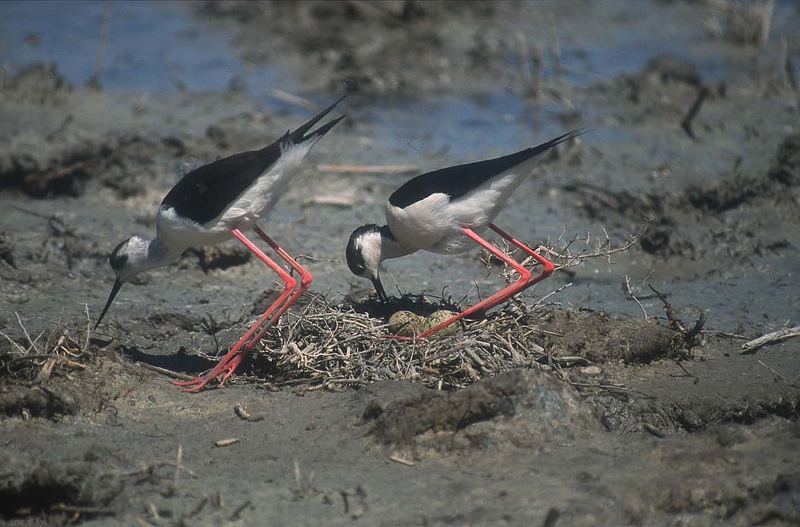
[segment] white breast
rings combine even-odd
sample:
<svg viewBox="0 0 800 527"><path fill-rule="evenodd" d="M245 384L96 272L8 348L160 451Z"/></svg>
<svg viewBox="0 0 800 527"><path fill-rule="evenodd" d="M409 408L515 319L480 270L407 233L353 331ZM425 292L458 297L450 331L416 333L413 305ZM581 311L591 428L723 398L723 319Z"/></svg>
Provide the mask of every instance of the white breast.
<svg viewBox="0 0 800 527"><path fill-rule="evenodd" d="M467 227L480 231L494 219L523 180L524 176L509 172L495 178L453 201L445 194L437 193L401 209L387 202L386 211L387 223L392 232L401 244L411 249L422 249L439 253L455 253L464 251L474 247L474 243L464 236L461 227Z"/></svg>

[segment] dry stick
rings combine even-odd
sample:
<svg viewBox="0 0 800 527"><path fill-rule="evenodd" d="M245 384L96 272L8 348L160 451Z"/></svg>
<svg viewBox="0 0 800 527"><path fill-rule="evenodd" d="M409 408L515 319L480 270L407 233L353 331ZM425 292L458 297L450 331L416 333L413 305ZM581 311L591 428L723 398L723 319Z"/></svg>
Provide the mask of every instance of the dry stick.
<svg viewBox="0 0 800 527"><path fill-rule="evenodd" d="M245 509L251 505L251 500L247 500L236 508L230 516L228 520L233 521L238 520L241 514Z"/></svg>
<svg viewBox="0 0 800 527"><path fill-rule="evenodd" d="M298 107L315 111L319 109L318 105L315 104L307 99L284 91L276 88L270 91L271 96L281 101Z"/></svg>
<svg viewBox="0 0 800 527"><path fill-rule="evenodd" d="M558 75L562 75L562 71L560 61L560 47L555 16L552 12L548 13L549 31L549 50L554 67Z"/></svg>
<svg viewBox="0 0 800 527"><path fill-rule="evenodd" d="M39 354L39 350L35 348L35 345L30 336L27 330L23 324L19 315L18 312L14 312L19 325L23 332L29 344L29 349L25 352L28 353L31 348Z"/></svg>
<svg viewBox="0 0 800 527"><path fill-rule="evenodd" d="M795 337L800 336L800 325L790 328L784 328L764 335L755 339L749 341L742 345L741 350L742 354L752 353L764 346L773 344Z"/></svg>
<svg viewBox="0 0 800 527"><path fill-rule="evenodd" d="M412 461L410 461L393 454L394 455L390 455L388 459L395 462L403 465L412 467L416 464Z"/></svg>
<svg viewBox="0 0 800 527"><path fill-rule="evenodd" d="M709 330L705 329L700 332L704 334L709 334L718 335L722 337L730 338L732 339L747 340L746 336L730 332L723 331L717 330Z"/></svg>
<svg viewBox="0 0 800 527"><path fill-rule="evenodd" d="M145 363L139 362L138 365L144 368L155 372L160 373L169 377L182 380L192 380L195 378L193 376L176 372L160 367L152 365Z"/></svg>
<svg viewBox="0 0 800 527"><path fill-rule="evenodd" d="M767 369L772 373L775 378L783 381L787 383L791 386L796 387L797 384L763 362L759 358L758 362L760 365Z"/></svg>
<svg viewBox="0 0 800 527"><path fill-rule="evenodd" d="M590 388L602 389L612 391L616 390L633 392L638 394L648 399L655 399L657 398L639 390L634 389L630 388L620 385L610 385L602 384L584 383L576 382L572 381L567 378L566 381L570 384L574 386Z"/></svg>
<svg viewBox="0 0 800 527"><path fill-rule="evenodd" d="M207 496L204 496L199 502L192 507L187 516L189 518L193 517L200 513L205 506L209 499Z"/></svg>
<svg viewBox="0 0 800 527"><path fill-rule="evenodd" d="M549 298L555 295L572 286L574 282L568 282L557 289L545 295L536 302L532 307L535 308L542 304Z"/></svg>
<svg viewBox="0 0 800 527"><path fill-rule="evenodd" d="M114 510L91 507L84 507L72 505L68 505L63 503L57 503L48 509L53 512L60 512L80 514L91 515L115 515L116 513Z"/></svg>
<svg viewBox="0 0 800 527"><path fill-rule="evenodd" d="M625 275L624 280L625 292L630 298L634 300L642 311L644 320L647 320L648 318L647 312L639 300L635 295L631 287L629 275Z"/></svg>
<svg viewBox="0 0 800 527"><path fill-rule="evenodd" d="M183 467L183 451L182 444L179 443L177 449L176 461L175 466L175 473L173 483L173 487L177 488L180 473Z"/></svg>
<svg viewBox="0 0 800 527"><path fill-rule="evenodd" d="M2 336L3 337L15 347L16 347L19 352L24 355L27 353L25 349L9 336L5 333L1 331L0 332L0 336Z"/></svg>
<svg viewBox="0 0 800 527"><path fill-rule="evenodd" d="M692 122L698 113L704 101L710 92L710 91L706 86L702 86L693 104L684 118L681 122L681 126L687 135L695 141L696 137L692 128Z"/></svg>
<svg viewBox="0 0 800 527"><path fill-rule="evenodd" d="M100 40L98 45L94 67L94 71L93 75L89 81L88 85L99 87L100 83L100 77L104 59L105 50L107 46L110 30L110 26L112 2L110 0L106 2L101 28Z"/></svg>
<svg viewBox="0 0 800 527"><path fill-rule="evenodd" d="M86 333L85 342L82 348L82 353L85 353L87 350L89 345L91 330L91 322L89 312L88 304L85 304L85 313L87 321Z"/></svg>
<svg viewBox="0 0 800 527"><path fill-rule="evenodd" d="M364 165L342 164L317 164L317 171L328 173L345 174L402 174L418 172L419 168L415 165L406 164L388 165Z"/></svg>
<svg viewBox="0 0 800 527"><path fill-rule="evenodd" d="M531 95L535 98L540 98L541 94L541 72L543 60L543 50L539 45L533 47L532 67L533 65L532 80L532 90Z"/></svg>
<svg viewBox="0 0 800 527"><path fill-rule="evenodd" d="M797 79L795 75L793 62L790 54L787 53L784 63L784 69L789 83L793 90L798 91L798 83Z"/></svg>

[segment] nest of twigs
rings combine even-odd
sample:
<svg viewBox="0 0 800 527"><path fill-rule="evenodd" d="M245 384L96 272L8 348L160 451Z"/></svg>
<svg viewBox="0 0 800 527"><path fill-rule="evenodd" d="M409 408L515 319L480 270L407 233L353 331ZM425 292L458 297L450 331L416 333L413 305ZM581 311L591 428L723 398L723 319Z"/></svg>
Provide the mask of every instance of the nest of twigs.
<svg viewBox="0 0 800 527"><path fill-rule="evenodd" d="M303 312L289 314L262 340L263 350L255 367L276 385L318 383L322 387L328 387L364 384L382 380L410 380L441 389L459 389L483 378L514 368L539 367L548 360L547 354L535 341L543 335L533 322L538 314L520 302L515 302L479 321L471 321L456 335L415 340L393 340L385 320L365 311L364 306L347 302L333 306L322 296L313 296ZM431 304L419 297L406 296L396 302L413 311L430 312L448 303Z"/></svg>
<svg viewBox="0 0 800 527"><path fill-rule="evenodd" d="M17 321L24 338L15 339L0 330L0 378L5 377L41 382L46 381L58 371L82 370L86 368L84 361L88 357L89 337L90 333L87 307L87 326L84 335L76 335L61 324L60 318L50 330L43 330L36 335L31 336L18 314Z"/></svg>

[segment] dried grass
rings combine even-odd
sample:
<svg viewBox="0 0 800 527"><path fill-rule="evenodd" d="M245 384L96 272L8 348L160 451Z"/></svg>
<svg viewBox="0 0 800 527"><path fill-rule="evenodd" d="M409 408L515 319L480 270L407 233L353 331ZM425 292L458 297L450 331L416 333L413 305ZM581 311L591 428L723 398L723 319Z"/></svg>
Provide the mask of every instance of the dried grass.
<svg viewBox="0 0 800 527"><path fill-rule="evenodd" d="M256 368L259 377L269 378L274 385L312 383L319 388L362 384L383 380L410 380L441 389L456 389L464 387L482 378L517 368L554 368L560 371L562 366L587 364L581 357L552 357L539 343L547 332L537 326L537 319L550 312L541 307L547 299L572 285L568 283L542 297L531 306L516 298L479 321L469 321L457 335L425 339L399 340L392 338L384 321L394 311L407 310L420 314L428 314L439 309L459 310L452 302L439 298L433 303L421 296L406 295L385 305L372 301L349 301L334 306L322 295L313 296L303 312L285 315L263 338ZM607 234L595 241L588 235L570 235L566 230L557 240L538 247L561 269L577 266L589 258L603 258L610 262L612 255L628 250L638 242L647 230L648 222L638 234L631 234L619 246L613 246ZM498 273L508 282L517 279L512 270L504 265ZM481 260L495 273L496 259L484 256Z"/></svg>
<svg viewBox="0 0 800 527"><path fill-rule="evenodd" d="M36 337L32 338L19 315L15 313L18 324L25 338L21 339L15 339L0 330L0 337L10 344L8 351L0 354L0 377L7 375L13 378L20 378L42 382L49 379L56 370L84 370L86 366L81 360L88 356L88 351L91 328L89 318L88 306L84 306L87 324L84 335L80 337L72 334L69 329L63 326L60 317L50 330L46 338L42 341L45 331L40 332Z"/></svg>
<svg viewBox="0 0 800 527"><path fill-rule="evenodd" d="M322 387L359 384L391 379L411 380L442 389L454 389L466 386L485 376L490 376L513 368L541 366L549 358L536 341L540 333L535 326L536 312L518 301L478 322L471 322L463 332L453 336L420 340L398 340L391 338L383 320L358 311L359 305L347 303L332 306L322 295L315 295L302 313L288 315L262 342L264 349L262 356L268 363L266 375L277 385L313 382ZM443 304L429 304L419 297L405 296L395 302L396 306L411 310L428 311Z"/></svg>

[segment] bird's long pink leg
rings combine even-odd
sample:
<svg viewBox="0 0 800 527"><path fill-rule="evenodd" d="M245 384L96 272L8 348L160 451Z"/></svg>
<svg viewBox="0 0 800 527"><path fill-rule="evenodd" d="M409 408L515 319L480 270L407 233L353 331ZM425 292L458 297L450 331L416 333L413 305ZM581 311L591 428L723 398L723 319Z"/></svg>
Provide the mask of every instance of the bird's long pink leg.
<svg viewBox="0 0 800 527"><path fill-rule="evenodd" d="M526 287L529 287L548 277L554 271L555 267L552 262L509 234L493 224L489 224L489 227L499 235L537 260L544 268L540 274L530 280Z"/></svg>
<svg viewBox="0 0 800 527"><path fill-rule="evenodd" d="M545 271L534 279L531 272L508 255L484 239L470 228L462 227L462 232L492 254L513 268L519 275L519 279L491 296L418 335L417 338L425 338L447 327L461 319L477 312L488 310L503 302L533 284L541 280L551 273L553 269L553 264L523 244L495 226L489 225L493 230L513 244L523 249L545 265Z"/></svg>
<svg viewBox="0 0 800 527"><path fill-rule="evenodd" d="M313 280L313 275L301 265L283 249L268 235L259 227L255 225L254 230L291 268L297 271L300 276L300 283L286 299L284 304L277 309L272 318L276 321L291 307L308 288ZM262 328L258 333L252 335L251 340L247 345L252 348L256 345L266 330L273 324L268 324Z"/></svg>
<svg viewBox="0 0 800 527"><path fill-rule="evenodd" d="M264 232L260 227L256 226L254 230L290 267L296 271L300 277L300 284L288 301L284 311L289 308L308 288L311 284L313 280L312 274L283 249Z"/></svg>
<svg viewBox="0 0 800 527"><path fill-rule="evenodd" d="M220 387L231 376L241 363L246 355L258 341L257 336L262 335L264 331L274 323L285 310L282 308L294 291L298 282L278 264L271 259L248 239L239 229L232 229L231 233L254 254L260 259L281 278L285 286L284 290L278 298L258 319L210 372L191 381L172 383L187 389L183 391L195 393L201 391L207 384L221 376L219 383Z"/></svg>

